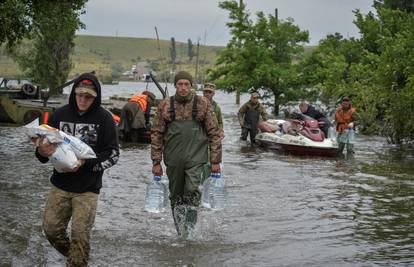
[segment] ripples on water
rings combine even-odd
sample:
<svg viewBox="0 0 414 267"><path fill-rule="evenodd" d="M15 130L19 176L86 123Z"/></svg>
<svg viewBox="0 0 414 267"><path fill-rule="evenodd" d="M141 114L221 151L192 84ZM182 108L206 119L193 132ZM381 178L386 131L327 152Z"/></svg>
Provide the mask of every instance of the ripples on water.
<svg viewBox="0 0 414 267"><path fill-rule="evenodd" d="M149 145L123 144L119 163L105 173L92 240L90 266L291 266L323 266L412 265L414 261L414 228L413 203L414 199L413 164L414 154L412 150L402 150L386 144L382 138L358 136L355 157L334 159L300 157L281 154L239 143L239 128L236 116L238 107L232 103L235 97L219 93L217 98L223 109L226 137L223 142L224 174L228 186L229 198L228 207L222 212L201 211L195 240L186 242L177 239L170 212L159 214L149 214L143 211L145 188L151 177L151 163L149 159ZM0 127L0 241L0 266L64 266L64 260L48 243L41 233L41 223L45 198L49 185L50 166L41 164L34 158L32 146L19 128ZM127 92L131 92L137 84L126 84Z"/></svg>

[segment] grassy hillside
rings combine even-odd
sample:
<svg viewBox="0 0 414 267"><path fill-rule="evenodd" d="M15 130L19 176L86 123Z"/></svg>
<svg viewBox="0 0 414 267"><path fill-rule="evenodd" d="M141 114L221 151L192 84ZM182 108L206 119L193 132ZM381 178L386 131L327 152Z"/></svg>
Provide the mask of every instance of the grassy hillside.
<svg viewBox="0 0 414 267"><path fill-rule="evenodd" d="M156 39L140 38L114 37L102 36L79 35L75 39L75 49L73 57L73 61L74 67L70 73L70 77L74 77L78 74L95 70L97 74L101 79L106 76L110 76L115 66L122 71L130 70L132 65L140 61L146 61L155 64L159 64L160 70L171 69L169 48L171 44L169 40L160 40L161 51L159 51ZM199 69L199 73L203 73L207 68L212 66L217 58L217 53L224 47L210 46L200 46ZM187 54L187 43L176 42L177 62L176 69L189 71L195 73L195 56L190 63ZM11 59L0 49L0 77L5 76L17 76L22 74L15 62ZM311 52L314 48L309 46L305 48L305 53ZM193 44L194 54L196 51L196 44Z"/></svg>
<svg viewBox="0 0 414 267"><path fill-rule="evenodd" d="M170 40L160 40L160 45L161 51L159 51L156 39L117 37L96 36L80 35L75 38L75 51L73 57L73 61L74 67L70 74L72 76L87 71L95 70L99 76L111 75L111 68L115 65L120 66L124 71L130 69L132 64L136 64L139 61L157 62L161 64L160 68L165 69L165 66L171 67L169 63L170 57L169 50L170 44ZM187 50L187 43L176 42L177 60L178 62L177 69L195 70L195 56L191 62L188 61ZM0 76L14 76L22 74L15 63L0 50ZM209 46L200 46L200 61L207 63L204 65L200 64L200 69L204 69L208 66L213 64L221 47ZM194 53L196 49L196 45L194 43Z"/></svg>

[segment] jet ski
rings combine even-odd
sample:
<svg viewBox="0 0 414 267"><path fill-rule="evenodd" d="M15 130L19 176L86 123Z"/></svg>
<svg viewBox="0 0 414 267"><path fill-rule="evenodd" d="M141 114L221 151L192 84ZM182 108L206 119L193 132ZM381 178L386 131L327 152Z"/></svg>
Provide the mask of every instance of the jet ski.
<svg viewBox="0 0 414 267"><path fill-rule="evenodd" d="M258 145L268 148L286 152L290 154L316 156L333 157L338 155L338 144L333 133L334 131L332 127L330 130L329 137L325 137L325 135L319 127L318 121L306 115L303 120L291 119L293 120L279 120L277 119L260 122L258 127L260 131L256 136L255 140Z"/></svg>

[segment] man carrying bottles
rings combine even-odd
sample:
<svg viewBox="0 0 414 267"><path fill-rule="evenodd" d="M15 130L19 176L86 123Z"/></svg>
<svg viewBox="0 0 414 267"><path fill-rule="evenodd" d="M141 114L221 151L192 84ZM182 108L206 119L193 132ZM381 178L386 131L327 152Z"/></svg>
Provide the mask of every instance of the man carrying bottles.
<svg viewBox="0 0 414 267"><path fill-rule="evenodd" d="M210 101L204 97L195 95L191 90L193 79L189 72L181 71L175 75L174 82L176 89L176 95L165 99L159 104L152 129L151 140L151 158L153 162L152 171L154 175L162 175L163 171L160 160L164 159L167 174L169 181L170 200L174 222L178 235L184 238L188 238L194 228L197 221L197 211L196 207L200 205L201 193L198 188L201 183L201 174L203 167L208 161L208 150L210 146L211 172L220 172L221 154L221 142L220 131L211 109Z"/></svg>

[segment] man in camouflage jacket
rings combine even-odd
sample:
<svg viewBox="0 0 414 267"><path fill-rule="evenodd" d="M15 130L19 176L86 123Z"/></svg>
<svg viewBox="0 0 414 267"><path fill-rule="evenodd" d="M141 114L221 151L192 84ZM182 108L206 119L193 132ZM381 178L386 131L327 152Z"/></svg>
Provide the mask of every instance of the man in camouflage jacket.
<svg viewBox="0 0 414 267"><path fill-rule="evenodd" d="M163 158L166 166L166 170L169 181L170 200L175 224L178 234L186 238L197 222L197 212L196 207L200 204L201 194L199 188L203 166L209 161L208 156L210 154L211 172L220 172L221 154L221 137L217 122L212 112L209 100L204 97L195 95L191 90L193 80L191 75L183 70L176 74L174 81L176 92L174 96L164 99L159 105L151 132L151 158L153 162L153 167L152 171L154 175L163 175L161 164Z"/></svg>

